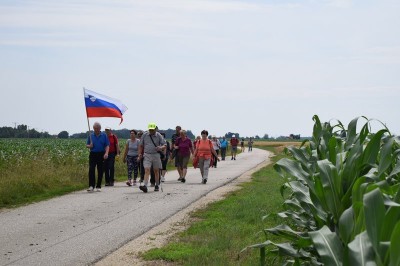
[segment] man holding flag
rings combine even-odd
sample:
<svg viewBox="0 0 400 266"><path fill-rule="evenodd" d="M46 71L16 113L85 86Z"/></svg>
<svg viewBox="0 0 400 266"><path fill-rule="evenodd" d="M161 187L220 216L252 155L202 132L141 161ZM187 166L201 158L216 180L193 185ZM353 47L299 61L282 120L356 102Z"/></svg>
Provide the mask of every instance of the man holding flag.
<svg viewBox="0 0 400 266"><path fill-rule="evenodd" d="M86 147L90 149L89 162L89 185L88 192L93 192L96 185L96 191L101 191L101 186L103 174L103 168L104 160L107 160L109 152L109 148L110 144L108 136L104 133L101 132L101 123L95 122L93 126L94 132L89 135L86 145ZM84 88L84 98L86 110L88 125L90 132L89 117L115 117L120 118L122 124L123 118L122 116L127 109L127 107L118 100L109 97ZM95 178L95 170L97 166L98 175L97 184Z"/></svg>
<svg viewBox="0 0 400 266"><path fill-rule="evenodd" d="M103 168L104 160L108 159L109 147L109 140L106 134L101 132L101 126L99 122L95 122L93 126L94 132L90 134L90 135L87 141L86 147L90 149L89 162L89 185L88 192L93 192L96 185L96 190L96 191L101 192L101 186L103 174ZM95 172L97 166L98 179L97 177L97 185L95 178Z"/></svg>

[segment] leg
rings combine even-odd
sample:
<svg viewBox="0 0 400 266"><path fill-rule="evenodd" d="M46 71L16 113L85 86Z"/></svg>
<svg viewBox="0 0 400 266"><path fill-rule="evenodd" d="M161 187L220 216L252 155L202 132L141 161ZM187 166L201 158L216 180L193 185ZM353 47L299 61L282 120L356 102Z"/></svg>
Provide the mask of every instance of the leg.
<svg viewBox="0 0 400 266"><path fill-rule="evenodd" d="M89 156L89 174L88 172L89 180L89 187L95 188L95 175L96 163L95 156L92 152Z"/></svg>
<svg viewBox="0 0 400 266"><path fill-rule="evenodd" d="M129 186L133 185L132 184L132 173L134 169L134 157L128 155L127 158L127 167L128 177L128 181L125 183Z"/></svg>
<svg viewBox="0 0 400 266"><path fill-rule="evenodd" d="M105 185L107 186L109 185L111 181L110 180L110 170L111 158L109 157L105 160L104 161L103 167L105 174ZM109 155L110 157L110 154Z"/></svg>
<svg viewBox="0 0 400 266"><path fill-rule="evenodd" d="M103 175L104 158L103 160L104 153L99 153L97 157L97 163L96 161L97 167L98 177L96 187L100 189L101 187Z"/></svg>
<svg viewBox="0 0 400 266"><path fill-rule="evenodd" d="M115 172L115 153L113 153L112 155L111 153L111 158L108 159L110 159L109 166L109 179L110 185L113 185L114 184Z"/></svg>
<svg viewBox="0 0 400 266"><path fill-rule="evenodd" d="M206 159L208 160L204 160L204 167L203 174L204 172L203 177L203 181L204 185L206 183L208 179L208 175L210 164L210 159Z"/></svg>

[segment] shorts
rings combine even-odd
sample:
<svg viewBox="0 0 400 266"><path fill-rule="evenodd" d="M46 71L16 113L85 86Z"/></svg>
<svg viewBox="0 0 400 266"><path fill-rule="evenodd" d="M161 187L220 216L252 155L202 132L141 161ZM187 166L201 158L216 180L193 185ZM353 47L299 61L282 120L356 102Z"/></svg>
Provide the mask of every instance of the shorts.
<svg viewBox="0 0 400 266"><path fill-rule="evenodd" d="M161 169L162 167L162 165L159 153L149 154L150 153L145 153L144 155L143 164L144 168L151 168L152 165L153 167L153 169Z"/></svg>
<svg viewBox="0 0 400 266"><path fill-rule="evenodd" d="M231 148L232 152L236 152L237 150L237 146L232 146Z"/></svg>
<svg viewBox="0 0 400 266"><path fill-rule="evenodd" d="M183 156L179 155L177 156L178 160L178 166L183 169L187 169L187 166L189 161L190 155Z"/></svg>

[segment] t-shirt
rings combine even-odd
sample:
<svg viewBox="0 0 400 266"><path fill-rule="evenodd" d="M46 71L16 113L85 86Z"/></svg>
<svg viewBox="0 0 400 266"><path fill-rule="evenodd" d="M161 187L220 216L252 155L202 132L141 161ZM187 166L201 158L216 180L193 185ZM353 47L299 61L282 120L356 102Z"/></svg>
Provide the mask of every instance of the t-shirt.
<svg viewBox="0 0 400 266"><path fill-rule="evenodd" d="M183 139L181 137L176 140L175 145L179 147L178 151L178 155L183 156L190 156L190 148L192 148L193 147L192 142L189 138L185 137L187 138Z"/></svg>
<svg viewBox="0 0 400 266"><path fill-rule="evenodd" d="M128 151L127 155L132 156L138 156L138 150L140 141L139 139L135 139L133 142L131 139L128 139L126 143L128 144Z"/></svg>
<svg viewBox="0 0 400 266"><path fill-rule="evenodd" d="M95 133L91 133L91 137L93 145L93 147L89 150L92 152L105 152L105 148L110 145L109 140L106 134L102 132L100 132L100 133L97 137ZM87 143L89 146L90 142L90 138L87 139Z"/></svg>
<svg viewBox="0 0 400 266"><path fill-rule="evenodd" d="M116 147L116 145L118 145L117 137L113 134L110 134L108 137L110 145L109 148L109 153L115 153L117 152Z"/></svg>
<svg viewBox="0 0 400 266"><path fill-rule="evenodd" d="M197 145L197 156L202 157L206 159L210 159L212 154L211 149L212 149L212 145L211 141L207 139L208 140L200 140Z"/></svg>
<svg viewBox="0 0 400 266"><path fill-rule="evenodd" d="M231 138L230 142L231 146L237 146L239 142L240 141L236 138Z"/></svg>
<svg viewBox="0 0 400 266"><path fill-rule="evenodd" d="M225 139L224 141L224 139L220 141L220 147L223 148L227 148L228 144L227 140Z"/></svg>
<svg viewBox="0 0 400 266"><path fill-rule="evenodd" d="M161 146L166 144L165 140L162 135L158 132L154 132L156 133L153 135L152 135L147 131L143 133L143 134L140 141L140 145L143 146L144 150L144 153L153 154L157 153L156 146ZM151 139L153 139L154 143L153 145L153 143Z"/></svg>
<svg viewBox="0 0 400 266"><path fill-rule="evenodd" d="M220 146L220 143L218 139L214 140L216 141L213 140L211 141L213 145L214 150L219 150Z"/></svg>

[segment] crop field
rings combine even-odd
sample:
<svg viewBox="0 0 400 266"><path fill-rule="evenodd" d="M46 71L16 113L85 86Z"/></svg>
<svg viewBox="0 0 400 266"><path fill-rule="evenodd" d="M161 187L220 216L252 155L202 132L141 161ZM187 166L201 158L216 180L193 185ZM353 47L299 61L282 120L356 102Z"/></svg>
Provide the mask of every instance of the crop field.
<svg viewBox="0 0 400 266"><path fill-rule="evenodd" d="M39 200L49 198L56 195L61 195L87 186L88 156L89 152L85 146L85 140L81 139L0 139L0 207L8 207ZM125 167L121 162L116 164L116 177L125 174Z"/></svg>
<svg viewBox="0 0 400 266"><path fill-rule="evenodd" d="M5 207L10 207L37 201L77 190L86 188L88 184L88 158L89 152L85 145L85 139L0 139L0 208ZM302 142L285 142L263 141L256 141L253 146L270 148L276 151L282 150L286 146L290 145L299 146ZM121 160L116 162L115 167L115 173L116 179L121 181L126 179L126 167ZM120 139L120 144L121 152L123 152L125 140ZM167 169L170 170L174 169L173 163L169 162ZM230 156L230 149L228 149L227 156Z"/></svg>

